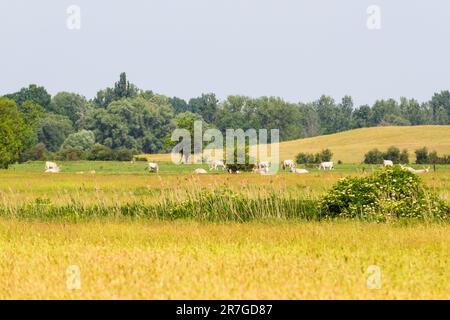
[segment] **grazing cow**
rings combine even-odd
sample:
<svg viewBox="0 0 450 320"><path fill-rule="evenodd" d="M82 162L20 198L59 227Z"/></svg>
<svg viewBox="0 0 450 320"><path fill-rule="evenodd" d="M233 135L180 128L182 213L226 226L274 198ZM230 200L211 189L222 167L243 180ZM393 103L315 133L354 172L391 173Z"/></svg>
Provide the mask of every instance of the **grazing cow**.
<svg viewBox="0 0 450 320"><path fill-rule="evenodd" d="M60 169L56 163L54 162L47 161L45 164L45 172L48 173L56 173L60 172Z"/></svg>
<svg viewBox="0 0 450 320"><path fill-rule="evenodd" d="M148 163L148 168L150 172L154 172L158 173L159 171L159 167L157 163L153 163L152 162Z"/></svg>
<svg viewBox="0 0 450 320"><path fill-rule="evenodd" d="M295 168L296 166L294 161L292 160L284 160L282 164L282 166L283 170Z"/></svg>
<svg viewBox="0 0 450 320"><path fill-rule="evenodd" d="M259 169L268 168L270 167L270 162L268 161L264 161L260 162L257 166Z"/></svg>
<svg viewBox="0 0 450 320"><path fill-rule="evenodd" d="M319 166L319 170L332 170L333 168L334 163L332 162L322 162Z"/></svg>
<svg viewBox="0 0 450 320"><path fill-rule="evenodd" d="M291 172L297 174L304 174L309 173L309 171L305 169L291 168Z"/></svg>
<svg viewBox="0 0 450 320"><path fill-rule="evenodd" d="M384 167L392 167L394 165L393 162L394 161L388 160L383 160L383 163Z"/></svg>
<svg viewBox="0 0 450 320"><path fill-rule="evenodd" d="M219 160L214 160L212 161L211 162L209 168L210 172L212 170L218 170L219 167L223 169L221 170L225 170L225 165L223 161Z"/></svg>
<svg viewBox="0 0 450 320"><path fill-rule="evenodd" d="M198 168L194 170L194 174L207 174L207 171L205 169L201 168Z"/></svg>

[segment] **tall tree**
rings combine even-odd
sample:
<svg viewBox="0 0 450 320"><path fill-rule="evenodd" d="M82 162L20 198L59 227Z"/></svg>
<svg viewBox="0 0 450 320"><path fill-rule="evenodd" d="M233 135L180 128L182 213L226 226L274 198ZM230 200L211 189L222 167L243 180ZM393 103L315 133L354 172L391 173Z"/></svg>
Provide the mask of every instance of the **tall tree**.
<svg viewBox="0 0 450 320"><path fill-rule="evenodd" d="M20 107L24 102L29 101L35 103L48 110L51 100L51 96L44 87L35 85L36 84L32 84L27 87L20 90L20 91L10 94L4 96L15 101Z"/></svg>
<svg viewBox="0 0 450 320"><path fill-rule="evenodd" d="M8 166L18 160L21 153L25 149L25 144L28 138L29 130L23 118L21 113L18 109L16 103L12 100L0 97L0 168L8 168Z"/></svg>

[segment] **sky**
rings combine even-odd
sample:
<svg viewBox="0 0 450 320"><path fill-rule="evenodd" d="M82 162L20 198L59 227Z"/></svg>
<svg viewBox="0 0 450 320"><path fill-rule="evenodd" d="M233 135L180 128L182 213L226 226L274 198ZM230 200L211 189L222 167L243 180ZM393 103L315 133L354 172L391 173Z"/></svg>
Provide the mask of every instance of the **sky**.
<svg viewBox="0 0 450 320"><path fill-rule="evenodd" d="M221 99L237 94L251 96L278 96L292 102L306 102L314 100L325 94L339 100L345 95L352 95L356 105L371 104L378 99L404 96L426 101L437 91L450 89L450 1L434 0L340 0L130 0L124 1L90 0L0 0L0 95L17 91L22 87L35 83L43 86L52 94L62 91L77 92L91 99L99 89L113 85L122 71L126 72L130 81L143 89L186 99L213 91ZM80 20L66 10L73 4L80 9ZM73 21L80 21L79 29L73 27ZM375 4L376 11L367 9Z"/></svg>

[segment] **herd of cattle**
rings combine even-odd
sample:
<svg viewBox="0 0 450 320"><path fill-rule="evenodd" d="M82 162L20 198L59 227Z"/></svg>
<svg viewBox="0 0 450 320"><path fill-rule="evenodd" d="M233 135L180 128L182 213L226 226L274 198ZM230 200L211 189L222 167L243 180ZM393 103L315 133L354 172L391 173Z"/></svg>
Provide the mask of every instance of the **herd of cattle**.
<svg viewBox="0 0 450 320"><path fill-rule="evenodd" d="M310 172L305 169L297 168L295 161L291 160L284 160L281 164L284 171L288 170L295 174L306 174ZM254 172L262 174L268 174L270 171L271 163L268 161L262 161L257 163L253 171ZM220 160L214 160L209 163L209 171L215 171L219 170L225 171L226 167L225 163ZM60 169L58 165L54 162L47 161L45 164L45 173L59 173ZM332 161L319 163L318 170L331 170L334 168L334 164ZM417 174L421 173L425 173L429 172L429 168L425 169L415 169L411 167L406 166L399 164L404 169ZM146 169L152 172L159 173L159 165L153 162L149 162ZM193 173L196 174L204 174L208 173L205 169L201 168L196 168ZM393 161L389 160L384 160L383 165L386 167L390 167L394 166ZM95 174L94 170L89 173ZM231 173L238 173L240 172L230 172Z"/></svg>

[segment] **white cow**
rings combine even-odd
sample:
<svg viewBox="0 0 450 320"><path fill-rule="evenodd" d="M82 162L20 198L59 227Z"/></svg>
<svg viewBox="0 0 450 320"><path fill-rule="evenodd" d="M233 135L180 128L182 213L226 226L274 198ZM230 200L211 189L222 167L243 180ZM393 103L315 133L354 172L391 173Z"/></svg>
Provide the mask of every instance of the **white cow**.
<svg viewBox="0 0 450 320"><path fill-rule="evenodd" d="M417 169L417 170L411 167L406 166L402 165L400 165L402 169L409 171L416 174L424 173L428 173L430 170L429 168L423 169Z"/></svg>
<svg viewBox="0 0 450 320"><path fill-rule="evenodd" d="M257 166L259 169L268 168L270 167L270 162L268 161L264 161L260 162Z"/></svg>
<svg viewBox="0 0 450 320"><path fill-rule="evenodd" d="M394 165L393 162L394 161L388 160L383 160L383 163L384 167L392 167Z"/></svg>
<svg viewBox="0 0 450 320"><path fill-rule="evenodd" d="M319 170L323 169L324 170L332 170L334 165L334 163L332 162L322 162L319 166Z"/></svg>
<svg viewBox="0 0 450 320"><path fill-rule="evenodd" d="M60 172L60 169L56 163L54 162L47 161L45 164L45 172L48 173L56 173Z"/></svg>
<svg viewBox="0 0 450 320"><path fill-rule="evenodd" d="M282 164L282 166L283 170L287 169L291 169L296 167L296 165L294 161L292 160L284 160Z"/></svg>
<svg viewBox="0 0 450 320"><path fill-rule="evenodd" d="M158 173L159 171L159 167L157 163L154 163L150 162L149 164L148 162L148 170L149 168L150 172L154 172Z"/></svg>
<svg viewBox="0 0 450 320"><path fill-rule="evenodd" d="M255 167L253 170L253 172L263 174L268 174L269 172L269 168L267 167L261 168Z"/></svg>
<svg viewBox="0 0 450 320"><path fill-rule="evenodd" d="M219 167L223 169L221 170L225 170L225 165L223 161L219 160L214 160L212 161L211 162L209 168L210 172L212 170L218 170Z"/></svg>
<svg viewBox="0 0 450 320"><path fill-rule="evenodd" d="M309 173L309 171L305 169L291 168L291 172L297 174L304 174Z"/></svg>
<svg viewBox="0 0 450 320"><path fill-rule="evenodd" d="M194 170L194 174L207 174L207 171L205 169L201 168L198 168Z"/></svg>

